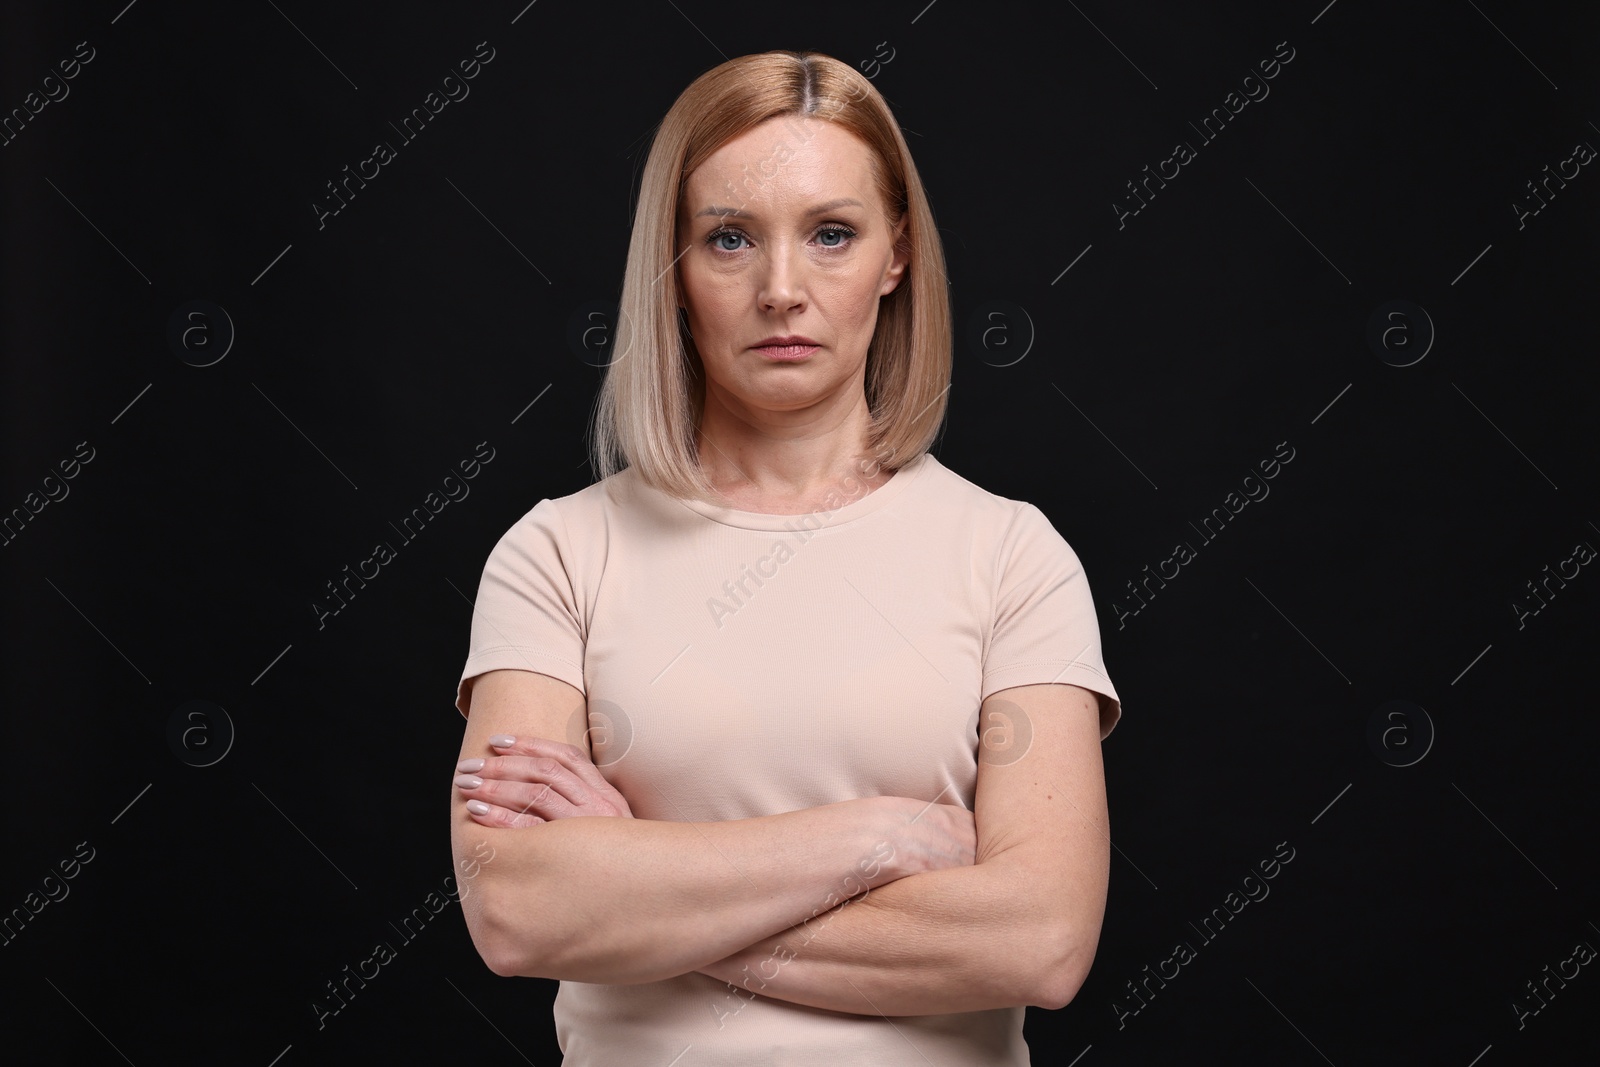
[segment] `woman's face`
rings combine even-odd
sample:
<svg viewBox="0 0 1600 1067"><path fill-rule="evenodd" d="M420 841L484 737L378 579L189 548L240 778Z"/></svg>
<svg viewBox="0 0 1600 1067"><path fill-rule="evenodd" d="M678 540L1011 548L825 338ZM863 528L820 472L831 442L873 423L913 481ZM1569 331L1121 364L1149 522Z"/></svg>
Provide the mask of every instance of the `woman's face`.
<svg viewBox="0 0 1600 1067"><path fill-rule="evenodd" d="M746 421L760 421L774 412L804 413L852 408L863 391L866 353L875 328L879 298L893 290L903 277L908 256L895 246L904 226L892 230L870 172L871 149L845 129L826 121L785 116L767 121L721 147L689 176L679 216L677 268L689 327L706 373L707 401ZM798 336L815 343L797 348L760 347L768 338Z"/></svg>

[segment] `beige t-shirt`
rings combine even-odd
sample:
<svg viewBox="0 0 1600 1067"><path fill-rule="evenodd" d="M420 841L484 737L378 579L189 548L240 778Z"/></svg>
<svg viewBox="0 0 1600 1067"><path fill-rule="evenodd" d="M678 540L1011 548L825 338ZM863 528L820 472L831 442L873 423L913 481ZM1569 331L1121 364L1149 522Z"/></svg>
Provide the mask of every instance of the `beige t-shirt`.
<svg viewBox="0 0 1600 1067"><path fill-rule="evenodd" d="M847 482L827 510L792 516L745 512L669 496L643 484L630 469L562 498L542 500L500 539L483 569L456 705L466 715L473 676L502 667L545 673L585 692L595 763L640 818L687 821L734 820L883 794L974 805L980 702L998 690L1036 683L1072 683L1100 694L1102 740L1120 717L1120 702L1104 667L1092 594L1077 555L1037 507L983 491L924 452L875 490ZM1027 1066L1023 1007L895 1018L818 1009L732 990L727 983L695 972L640 986L561 982L553 1011L564 1067L670 1063L677 1067L837 1067L841 1064Z"/></svg>

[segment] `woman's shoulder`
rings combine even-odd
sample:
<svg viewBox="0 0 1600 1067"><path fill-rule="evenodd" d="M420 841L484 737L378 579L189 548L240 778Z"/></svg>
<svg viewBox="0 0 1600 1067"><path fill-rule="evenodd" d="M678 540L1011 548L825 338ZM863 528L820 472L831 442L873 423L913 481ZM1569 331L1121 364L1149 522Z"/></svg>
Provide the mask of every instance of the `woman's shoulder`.
<svg viewBox="0 0 1600 1067"><path fill-rule="evenodd" d="M542 498L522 514L505 536L559 530L561 536L573 544L608 539L607 535L623 528L650 531L680 520L688 513L674 505L672 498L650 488L631 466L599 480Z"/></svg>
<svg viewBox="0 0 1600 1067"><path fill-rule="evenodd" d="M923 496L931 505L947 510L951 516L964 515L979 523L989 525L1008 525L1025 512L1039 510L1027 500L1010 497L986 488L938 460L930 453L926 453L927 469L921 474L927 491Z"/></svg>

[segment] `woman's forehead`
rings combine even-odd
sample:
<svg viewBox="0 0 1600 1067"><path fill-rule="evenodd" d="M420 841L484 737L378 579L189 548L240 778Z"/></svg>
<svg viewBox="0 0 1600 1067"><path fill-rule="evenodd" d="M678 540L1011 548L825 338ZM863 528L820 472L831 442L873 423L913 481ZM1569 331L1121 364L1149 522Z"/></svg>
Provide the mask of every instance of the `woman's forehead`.
<svg viewBox="0 0 1600 1067"><path fill-rule="evenodd" d="M866 206L875 203L871 151L856 135L833 123L785 116L769 120L724 144L691 173L685 187L687 213L694 215L711 206L734 207L750 214L780 208L807 207L831 201L854 199Z"/></svg>

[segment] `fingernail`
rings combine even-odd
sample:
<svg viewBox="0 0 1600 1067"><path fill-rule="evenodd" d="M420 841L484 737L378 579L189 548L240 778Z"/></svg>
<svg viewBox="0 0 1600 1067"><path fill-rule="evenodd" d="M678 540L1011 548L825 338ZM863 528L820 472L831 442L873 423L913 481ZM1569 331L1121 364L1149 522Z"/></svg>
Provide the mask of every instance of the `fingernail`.
<svg viewBox="0 0 1600 1067"><path fill-rule="evenodd" d="M512 746L517 742L514 736L501 734L492 736L488 740L488 744L492 747L503 748Z"/></svg>
<svg viewBox="0 0 1600 1067"><path fill-rule="evenodd" d="M482 815L487 815L490 809L488 804L476 799L467 801L467 807L473 814Z"/></svg>
<svg viewBox="0 0 1600 1067"><path fill-rule="evenodd" d="M475 789L480 787L483 783L482 779L473 775L463 774L457 776L454 780L454 784L458 787L464 789Z"/></svg>
<svg viewBox="0 0 1600 1067"><path fill-rule="evenodd" d="M485 760L482 758L474 758L460 761L457 766L457 772L474 772L482 770L485 765Z"/></svg>

